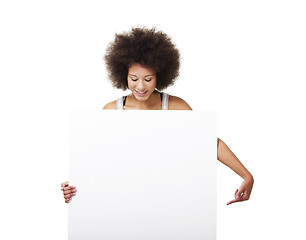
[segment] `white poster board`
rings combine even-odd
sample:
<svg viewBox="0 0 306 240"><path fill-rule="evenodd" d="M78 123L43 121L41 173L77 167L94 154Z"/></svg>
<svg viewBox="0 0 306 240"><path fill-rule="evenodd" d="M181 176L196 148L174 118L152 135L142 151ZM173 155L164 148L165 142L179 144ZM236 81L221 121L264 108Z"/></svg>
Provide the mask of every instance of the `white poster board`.
<svg viewBox="0 0 306 240"><path fill-rule="evenodd" d="M177 240L216 239L216 166L217 152L216 113L205 111L159 111L149 110L123 111L101 110L99 111L77 111L72 113L70 147L70 185L77 186L77 193L69 204L69 240Z"/></svg>

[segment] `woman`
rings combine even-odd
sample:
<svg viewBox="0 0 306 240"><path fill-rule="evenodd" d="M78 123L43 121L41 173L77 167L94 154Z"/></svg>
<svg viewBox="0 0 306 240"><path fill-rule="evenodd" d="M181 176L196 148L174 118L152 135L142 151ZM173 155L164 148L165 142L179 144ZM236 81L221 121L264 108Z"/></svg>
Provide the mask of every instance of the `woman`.
<svg viewBox="0 0 306 240"><path fill-rule="evenodd" d="M190 106L182 99L178 97L169 95L161 91L174 83L175 80L179 74L180 58L179 52L169 37L164 33L154 29L138 28L133 28L130 32L121 34L116 34L115 40L109 45L105 56L105 60L110 79L114 87L124 90L128 89L132 92L128 95L120 98L105 105L103 109L134 110L192 110ZM217 156L218 160L230 168L244 179L239 189L235 190L234 199L228 202L227 205L237 202L248 200L251 193L254 181L253 177L222 140L218 139L217 150ZM76 190L75 186L69 186L68 182L64 182L61 189L63 191L65 202L69 203L72 197L76 195Z"/></svg>

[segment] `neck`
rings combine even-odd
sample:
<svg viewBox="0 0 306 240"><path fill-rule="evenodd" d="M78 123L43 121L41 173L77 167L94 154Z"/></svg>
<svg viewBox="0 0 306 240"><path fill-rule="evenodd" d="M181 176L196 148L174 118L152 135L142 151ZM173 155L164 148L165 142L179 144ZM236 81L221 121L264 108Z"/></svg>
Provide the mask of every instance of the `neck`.
<svg viewBox="0 0 306 240"><path fill-rule="evenodd" d="M160 104L160 91L159 93L156 89L146 101L140 101L135 98L134 94L129 94L128 97L127 101L129 101L129 105L131 105L135 108L137 109L141 109L145 110L146 109L150 109L157 105L158 104Z"/></svg>

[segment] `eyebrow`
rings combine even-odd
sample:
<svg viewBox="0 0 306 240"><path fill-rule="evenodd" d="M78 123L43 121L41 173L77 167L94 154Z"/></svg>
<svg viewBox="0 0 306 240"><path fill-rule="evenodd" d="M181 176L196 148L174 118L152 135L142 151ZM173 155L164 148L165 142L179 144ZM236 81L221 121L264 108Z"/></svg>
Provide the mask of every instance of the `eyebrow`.
<svg viewBox="0 0 306 240"><path fill-rule="evenodd" d="M149 75L145 75L144 77L153 76L155 75L153 74ZM128 75L137 77L137 75L131 74Z"/></svg>

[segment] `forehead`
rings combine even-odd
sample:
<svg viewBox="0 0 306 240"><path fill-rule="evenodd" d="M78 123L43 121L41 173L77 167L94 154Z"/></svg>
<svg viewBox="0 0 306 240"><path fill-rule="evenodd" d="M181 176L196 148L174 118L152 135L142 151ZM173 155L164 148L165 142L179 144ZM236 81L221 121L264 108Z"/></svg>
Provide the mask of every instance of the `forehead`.
<svg viewBox="0 0 306 240"><path fill-rule="evenodd" d="M144 66L140 64L136 63L134 64L132 64L129 68L128 74L139 75L154 75L155 73L154 69L147 67Z"/></svg>

